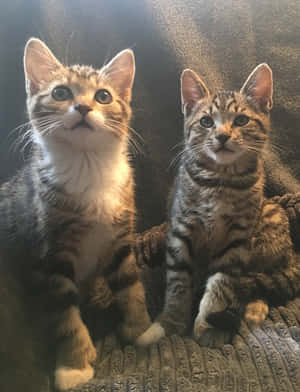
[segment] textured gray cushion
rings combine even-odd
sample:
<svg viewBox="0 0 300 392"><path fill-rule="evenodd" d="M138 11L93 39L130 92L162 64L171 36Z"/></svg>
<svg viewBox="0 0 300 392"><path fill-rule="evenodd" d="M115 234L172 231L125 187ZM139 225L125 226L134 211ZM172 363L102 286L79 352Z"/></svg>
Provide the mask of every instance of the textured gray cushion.
<svg viewBox="0 0 300 392"><path fill-rule="evenodd" d="M84 386L74 389L74 391L100 392L138 392L142 391L195 392L201 391L212 392L261 392L266 391L291 392L300 390L300 299L296 299L286 306L271 310L270 316L261 328L253 328L243 322L238 335L234 339L232 345L225 345L221 350L204 348L199 347L197 343L190 338L174 336L165 338L147 350L130 346L121 349L115 336L111 334L97 344L99 356L96 368L96 379Z"/></svg>

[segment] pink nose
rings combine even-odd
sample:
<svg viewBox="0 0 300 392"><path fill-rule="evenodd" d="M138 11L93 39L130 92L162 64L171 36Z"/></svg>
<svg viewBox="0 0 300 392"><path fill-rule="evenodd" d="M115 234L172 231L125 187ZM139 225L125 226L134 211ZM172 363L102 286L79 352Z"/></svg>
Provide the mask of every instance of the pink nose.
<svg viewBox="0 0 300 392"><path fill-rule="evenodd" d="M88 112L92 110L88 105L76 104L74 107L75 111L76 110L84 117Z"/></svg>

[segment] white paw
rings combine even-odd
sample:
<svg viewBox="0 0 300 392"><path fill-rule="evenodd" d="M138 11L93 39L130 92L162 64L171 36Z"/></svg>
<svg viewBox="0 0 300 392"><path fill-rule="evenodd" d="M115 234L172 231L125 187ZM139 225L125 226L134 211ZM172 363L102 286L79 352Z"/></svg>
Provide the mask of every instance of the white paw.
<svg viewBox="0 0 300 392"><path fill-rule="evenodd" d="M74 387L80 384L85 383L91 379L94 375L94 369L90 365L86 365L88 366L82 369L78 369L67 367L61 367L56 369L55 374L55 385L57 389L62 390L66 390Z"/></svg>
<svg viewBox="0 0 300 392"><path fill-rule="evenodd" d="M137 338L136 343L137 345L142 346L147 346L151 344L155 343L163 337L165 336L165 331L164 329L159 322L154 322L144 333Z"/></svg>

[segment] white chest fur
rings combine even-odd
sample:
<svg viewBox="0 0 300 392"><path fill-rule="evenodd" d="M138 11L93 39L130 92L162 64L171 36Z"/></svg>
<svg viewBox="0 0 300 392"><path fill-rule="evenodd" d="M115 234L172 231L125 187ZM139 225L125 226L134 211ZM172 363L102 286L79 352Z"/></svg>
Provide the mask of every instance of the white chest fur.
<svg viewBox="0 0 300 392"><path fill-rule="evenodd" d="M55 142L43 143L44 157L45 163L51 165L50 175L53 181L64 187L65 191L82 206L86 213L86 218L91 224L91 228L83 235L78 246L78 256L74 262L76 279L81 282L94 271L99 263L105 264L111 252L115 235L113 224L114 218L119 215L121 208L121 193L131 174L126 153L126 145L114 138L95 151L75 151L71 146Z"/></svg>

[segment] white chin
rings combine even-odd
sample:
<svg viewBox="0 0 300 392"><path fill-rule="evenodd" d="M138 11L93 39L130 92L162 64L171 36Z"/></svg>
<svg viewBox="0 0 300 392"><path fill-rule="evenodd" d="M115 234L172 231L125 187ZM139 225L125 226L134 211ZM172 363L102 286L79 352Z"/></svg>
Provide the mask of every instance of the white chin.
<svg viewBox="0 0 300 392"><path fill-rule="evenodd" d="M64 142L77 149L84 151L95 151L101 149L103 145L111 144L116 138L112 132L105 131L99 130L93 130L89 128L85 128L84 126L81 126L72 130L68 129L62 129L57 132L53 135L56 139Z"/></svg>
<svg viewBox="0 0 300 392"><path fill-rule="evenodd" d="M228 165L231 164L236 161L236 160L241 154L238 152L226 151L213 152L211 149L207 150L207 155L218 164L224 165Z"/></svg>

